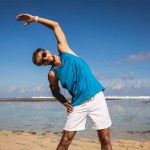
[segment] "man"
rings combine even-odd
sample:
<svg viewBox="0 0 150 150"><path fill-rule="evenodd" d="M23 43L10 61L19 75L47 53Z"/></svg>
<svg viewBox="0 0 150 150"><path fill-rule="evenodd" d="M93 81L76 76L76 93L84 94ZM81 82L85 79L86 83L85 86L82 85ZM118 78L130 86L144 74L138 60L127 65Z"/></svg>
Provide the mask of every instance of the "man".
<svg viewBox="0 0 150 150"><path fill-rule="evenodd" d="M39 48L34 52L32 57L33 63L38 66L42 66L51 65L53 66L48 74L48 79L50 84L50 88L54 97L64 105L67 109L68 114L62 138L56 150L67 150L73 139L77 131L84 130L85 128L86 118L88 114L92 121L92 128L97 130L98 135L101 145L101 150L112 150L110 139L110 132L109 128L111 125L111 120L108 111L107 106L103 92L104 88L96 79L89 68L87 64L72 51L69 47L66 37L61 28L57 22L36 16L33 16L29 14L20 14L15 18L19 21L26 21L25 26L26 26L32 22L37 22L53 30L53 31L58 42L58 49L59 55L57 56L46 50ZM62 87L68 90L72 97L72 101L70 104L65 97L60 93L59 80L62 86Z"/></svg>

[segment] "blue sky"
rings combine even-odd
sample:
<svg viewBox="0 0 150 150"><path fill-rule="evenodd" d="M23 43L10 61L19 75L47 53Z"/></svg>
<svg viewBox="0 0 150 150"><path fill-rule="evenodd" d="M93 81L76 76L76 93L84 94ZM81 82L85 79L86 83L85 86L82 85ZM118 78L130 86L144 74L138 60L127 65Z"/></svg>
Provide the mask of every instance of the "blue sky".
<svg viewBox="0 0 150 150"><path fill-rule="evenodd" d="M61 26L66 35L69 44L72 50L73 50L88 63L97 79L106 87L105 95L146 95L150 96L150 14L150 2L145 0L66 0L57 0L53 1L49 0L0 0L0 16L1 20L0 27L0 39L1 46L0 53L0 97L20 97L43 96L51 96L47 76L50 66L46 67L38 67L32 64L31 56L34 50L40 47L50 50L53 54L58 54L57 49L57 43L53 33L51 30L37 23L32 23L26 27L22 26L23 22L17 22L15 19L16 15L23 13L27 13L57 21ZM62 92L67 95L66 91L62 90Z"/></svg>

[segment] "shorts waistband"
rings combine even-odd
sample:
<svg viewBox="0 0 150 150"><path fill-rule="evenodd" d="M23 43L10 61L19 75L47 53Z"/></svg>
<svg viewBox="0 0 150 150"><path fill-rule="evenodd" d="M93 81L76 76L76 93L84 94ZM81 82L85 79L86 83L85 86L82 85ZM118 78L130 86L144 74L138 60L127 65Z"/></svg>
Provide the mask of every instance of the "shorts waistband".
<svg viewBox="0 0 150 150"><path fill-rule="evenodd" d="M80 105L84 104L88 102L90 102L94 100L95 96L87 100L80 104Z"/></svg>
<svg viewBox="0 0 150 150"><path fill-rule="evenodd" d="M103 92L101 91L94 96L80 104L80 105L84 104L88 102L90 102L94 100L96 96L97 95Z"/></svg>

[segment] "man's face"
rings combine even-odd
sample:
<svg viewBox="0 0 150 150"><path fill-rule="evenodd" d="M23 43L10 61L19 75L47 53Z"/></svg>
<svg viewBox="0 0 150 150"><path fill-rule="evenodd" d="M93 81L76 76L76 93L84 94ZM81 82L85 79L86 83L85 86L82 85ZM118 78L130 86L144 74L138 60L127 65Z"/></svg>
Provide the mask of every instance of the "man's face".
<svg viewBox="0 0 150 150"><path fill-rule="evenodd" d="M55 59L53 54L46 50L44 51L40 51L37 56L37 59L40 63L41 61L41 66L52 65L54 63Z"/></svg>

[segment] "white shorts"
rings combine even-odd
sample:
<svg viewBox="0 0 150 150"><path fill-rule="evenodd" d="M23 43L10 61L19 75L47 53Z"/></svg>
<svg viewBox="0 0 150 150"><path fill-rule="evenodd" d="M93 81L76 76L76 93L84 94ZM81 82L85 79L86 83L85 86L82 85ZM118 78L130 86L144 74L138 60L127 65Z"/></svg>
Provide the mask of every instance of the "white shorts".
<svg viewBox="0 0 150 150"><path fill-rule="evenodd" d="M103 94L103 92L101 92L97 94L89 100L88 100L82 104L74 107L73 111L70 113L68 113L67 120L65 125L64 130L69 131L76 131L85 130L85 127L87 115L89 116L92 122L92 128L98 130L104 129L110 127L112 123L111 122L111 121L108 110L105 98Z"/></svg>

